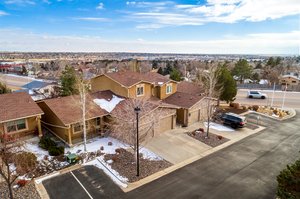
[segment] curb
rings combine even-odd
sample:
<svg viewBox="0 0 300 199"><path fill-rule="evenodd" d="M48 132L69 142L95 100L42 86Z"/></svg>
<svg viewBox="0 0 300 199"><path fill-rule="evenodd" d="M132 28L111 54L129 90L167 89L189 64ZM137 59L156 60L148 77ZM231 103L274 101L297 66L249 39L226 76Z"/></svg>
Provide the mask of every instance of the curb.
<svg viewBox="0 0 300 199"><path fill-rule="evenodd" d="M34 183L37 191L41 198L44 199L50 199L50 198L45 188L42 183L43 181L59 175L75 170L81 168L82 166L81 164L77 164L66 168L59 171L56 171L49 174L44 175L34 179Z"/></svg>
<svg viewBox="0 0 300 199"><path fill-rule="evenodd" d="M201 154L195 156L185 160L177 164L171 166L165 169L155 173L140 180L132 183L128 183L128 187L126 188L122 188L123 192L129 192L144 185L153 181L170 173L174 171L192 163L205 157L229 146L245 138L255 134L265 129L265 127L259 126L259 128L253 131L255 132L241 139L234 139L222 144L218 146L207 150Z"/></svg>

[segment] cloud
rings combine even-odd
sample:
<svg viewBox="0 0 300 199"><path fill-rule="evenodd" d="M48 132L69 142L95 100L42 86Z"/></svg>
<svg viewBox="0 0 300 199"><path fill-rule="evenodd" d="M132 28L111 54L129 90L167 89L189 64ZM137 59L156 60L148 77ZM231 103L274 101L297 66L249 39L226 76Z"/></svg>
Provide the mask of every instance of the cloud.
<svg viewBox="0 0 300 199"><path fill-rule="evenodd" d="M23 30L5 29L0 29L0 51L13 51L54 52L129 52L162 53L182 53L225 54L300 54L300 38L299 40L300 30L283 33L268 33L250 34L243 37L233 37L214 40L202 40L166 41L146 41L141 39L130 41L109 41L99 37L60 36L34 34Z"/></svg>
<svg viewBox="0 0 300 199"><path fill-rule="evenodd" d="M137 27L146 27L145 23L149 27L157 27L159 28L167 26L199 25L212 22L225 23L235 23L241 21L247 21L254 22L277 19L282 17L300 14L300 0L286 0L283 4L281 0L210 0L206 0L206 3L200 5L196 4L177 4L171 1L157 2L143 2L129 1L125 3L131 6L143 8L143 12L140 11L134 12L130 15L140 23ZM160 5L160 9L156 8ZM144 22L140 20L144 18ZM137 18L138 15L141 18Z"/></svg>
<svg viewBox="0 0 300 199"><path fill-rule="evenodd" d="M87 21L100 22L104 22L109 20L106 18L92 17L76 17L72 19L76 20Z"/></svg>
<svg viewBox="0 0 300 199"><path fill-rule="evenodd" d="M0 17L3 16L9 15L7 12L3 11L0 10Z"/></svg>
<svg viewBox="0 0 300 199"><path fill-rule="evenodd" d="M104 3L100 2L96 8L97 9L104 9Z"/></svg>
<svg viewBox="0 0 300 199"><path fill-rule="evenodd" d="M35 1L31 0L8 0L4 1L5 4L9 4L22 5L34 5L37 3Z"/></svg>

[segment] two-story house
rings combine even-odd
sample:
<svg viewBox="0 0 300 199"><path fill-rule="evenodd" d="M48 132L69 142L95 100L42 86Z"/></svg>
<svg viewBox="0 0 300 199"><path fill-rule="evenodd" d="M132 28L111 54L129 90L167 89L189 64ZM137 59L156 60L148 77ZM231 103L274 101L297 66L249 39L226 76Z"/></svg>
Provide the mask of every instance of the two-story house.
<svg viewBox="0 0 300 199"><path fill-rule="evenodd" d="M204 89L195 84L190 82L181 82L179 83L159 74L154 72L142 73L126 71L127 72L119 72L103 74L96 77L91 80L91 88L93 92L106 90L110 90L115 93L124 97L131 98L140 98L152 100L159 100L163 103L176 106L177 108L176 113L177 123L186 126L204 119L206 114L206 101L204 95ZM163 128L165 130L174 128L174 124L171 126L171 118L164 118L163 123L169 128Z"/></svg>

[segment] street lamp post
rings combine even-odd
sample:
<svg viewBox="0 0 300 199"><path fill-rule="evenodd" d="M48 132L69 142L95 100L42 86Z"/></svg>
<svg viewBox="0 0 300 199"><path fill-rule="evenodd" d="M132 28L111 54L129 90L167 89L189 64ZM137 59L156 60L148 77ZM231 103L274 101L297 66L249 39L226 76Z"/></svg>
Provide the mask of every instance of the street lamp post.
<svg viewBox="0 0 300 199"><path fill-rule="evenodd" d="M137 173L136 176L139 176L139 113L141 109L138 106L134 108L134 110L136 114L136 152L137 150L136 159L137 157L136 169Z"/></svg>

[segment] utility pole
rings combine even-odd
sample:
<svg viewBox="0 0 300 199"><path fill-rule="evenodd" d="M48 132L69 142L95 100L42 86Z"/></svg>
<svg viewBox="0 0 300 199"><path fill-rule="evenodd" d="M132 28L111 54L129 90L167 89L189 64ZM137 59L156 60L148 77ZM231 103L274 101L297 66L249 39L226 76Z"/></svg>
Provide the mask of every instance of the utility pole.
<svg viewBox="0 0 300 199"><path fill-rule="evenodd" d="M287 82L286 84L283 98L281 110L282 108L283 110L285 101L286 96L287 86Z"/></svg>

